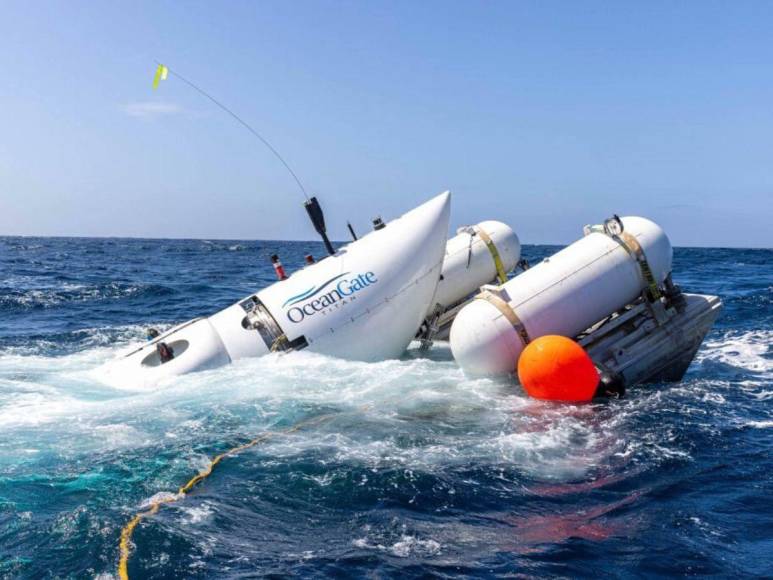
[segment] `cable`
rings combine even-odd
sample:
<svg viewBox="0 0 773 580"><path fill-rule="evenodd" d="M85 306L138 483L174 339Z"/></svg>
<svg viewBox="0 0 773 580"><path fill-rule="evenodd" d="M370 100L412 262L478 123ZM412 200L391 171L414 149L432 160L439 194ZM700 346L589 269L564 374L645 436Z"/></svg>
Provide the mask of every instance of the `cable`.
<svg viewBox="0 0 773 580"><path fill-rule="evenodd" d="M147 508L137 513L122 529L120 534L119 551L118 577L122 580L129 580L128 567L128 561L131 554L130 542L135 529L143 518L156 514L162 505L174 503L185 498L187 493L194 487L212 474L214 467L225 458L231 456L263 442L276 435L283 434L290 434L310 425L326 422L335 416L331 413L302 421L286 429L276 432L266 432L243 444L234 447L212 458L208 466L193 477L184 485L180 487L177 494L165 497L151 502Z"/></svg>
<svg viewBox="0 0 773 580"><path fill-rule="evenodd" d="M306 199L309 200L309 195L298 177L291 167L272 145L250 125L235 113L211 95L166 65L156 61L159 66L165 66L169 73L176 77L207 98L237 121L262 142L284 166L291 175L301 190Z"/></svg>

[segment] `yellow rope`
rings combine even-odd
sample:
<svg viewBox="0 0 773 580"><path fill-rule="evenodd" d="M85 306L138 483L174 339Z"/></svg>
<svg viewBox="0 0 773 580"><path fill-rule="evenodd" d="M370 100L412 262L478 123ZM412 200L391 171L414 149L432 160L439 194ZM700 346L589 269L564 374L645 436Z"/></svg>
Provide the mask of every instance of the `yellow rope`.
<svg viewBox="0 0 773 580"><path fill-rule="evenodd" d="M333 417L332 413L301 422L284 430L277 432L266 432L248 442L232 448L225 452L218 455L211 459L207 467L189 480L186 484L179 488L178 494L154 501L143 511L139 512L122 528L120 536L118 574L120 580L129 580L128 567L128 562L131 552L130 542L135 529L143 518L156 514L162 505L176 502L184 498L191 489L210 475L217 464L227 456L236 454L269 439L272 435L287 434L295 432L306 426L328 420Z"/></svg>

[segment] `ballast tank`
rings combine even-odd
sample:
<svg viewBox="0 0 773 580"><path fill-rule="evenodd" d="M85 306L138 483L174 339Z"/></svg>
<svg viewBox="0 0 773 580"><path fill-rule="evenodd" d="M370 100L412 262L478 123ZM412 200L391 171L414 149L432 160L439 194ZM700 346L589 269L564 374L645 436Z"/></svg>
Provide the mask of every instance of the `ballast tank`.
<svg viewBox="0 0 773 580"><path fill-rule="evenodd" d="M483 285L498 279L500 283L504 282L508 273L514 269L520 260L521 246L517 235L509 226L499 221L489 220L470 226L459 228L456 236L448 240L444 258L442 273L434 299L433 304L444 309L457 303L476 291Z"/></svg>
<svg viewBox="0 0 773 580"><path fill-rule="evenodd" d="M636 299L649 284L640 261L643 256L656 282L661 284L671 271L672 247L664 231L656 223L641 217L624 217L617 222L621 232L599 227L589 228L584 237L504 284L491 293L485 291L458 313L451 328L450 343L454 357L466 373L473 375L496 375L514 372L520 354L528 340L550 334L572 337Z"/></svg>

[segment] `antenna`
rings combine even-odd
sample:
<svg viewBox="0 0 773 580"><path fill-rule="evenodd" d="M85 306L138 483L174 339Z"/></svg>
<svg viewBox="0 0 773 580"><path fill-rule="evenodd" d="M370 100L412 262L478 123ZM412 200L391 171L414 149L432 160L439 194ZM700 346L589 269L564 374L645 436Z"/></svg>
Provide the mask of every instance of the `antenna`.
<svg viewBox="0 0 773 580"><path fill-rule="evenodd" d="M310 198L299 178L290 166L274 147L259 133L250 125L230 109L201 88L172 69L158 61L155 61L160 67L164 67L169 73L176 77L208 99L217 106L228 114L244 127L264 144L284 166L290 174L298 186L308 202Z"/></svg>

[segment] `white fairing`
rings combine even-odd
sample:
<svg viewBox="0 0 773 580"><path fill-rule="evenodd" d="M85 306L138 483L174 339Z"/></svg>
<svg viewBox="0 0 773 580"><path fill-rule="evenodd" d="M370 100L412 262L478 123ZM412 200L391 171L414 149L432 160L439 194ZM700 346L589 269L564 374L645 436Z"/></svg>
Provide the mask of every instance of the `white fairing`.
<svg viewBox="0 0 773 580"><path fill-rule="evenodd" d="M509 305L521 321L531 338L552 334L574 337L593 324L636 299L647 285L638 263L622 245L604 233L593 232L501 286ZM475 300L460 311L451 327L450 342L454 357L466 373L474 375L504 374L513 372L521 352L525 345L506 317L492 304L484 300ZM633 235L640 244L656 280L661 283L671 271L672 247L664 231L655 223L640 217L624 217L622 221L625 232Z"/></svg>
<svg viewBox="0 0 773 580"><path fill-rule="evenodd" d="M270 352L271 346L258 331L244 324L248 309L257 303L261 304L290 343L308 344L309 350L348 359L374 361L397 357L404 351L424 318L437 288L446 244L450 209L450 193L446 192L339 250L336 254L294 273L286 280L278 282L208 318L189 322L175 328L134 352L106 366L107 380L114 383L137 385L152 384L164 377L220 366L240 358L260 356ZM161 365L155 347L160 340L171 346L175 353L175 358Z"/></svg>
<svg viewBox="0 0 773 580"><path fill-rule="evenodd" d="M154 342L108 364L104 369L106 381L119 386L136 387L147 386L167 377L228 364L231 360L217 332L207 318L190 321L172 329L161 337L178 355L172 360L162 365Z"/></svg>
<svg viewBox="0 0 773 580"><path fill-rule="evenodd" d="M450 208L450 193L445 193L391 222L383 229L372 232L343 248L335 256L296 273L287 281L273 285L258 293L258 297L275 317L290 341L302 336L308 341L310 350L338 357L367 361L374 361L397 357L404 351L424 318L438 284L447 237ZM325 297L336 288L342 296L329 306L325 306ZM298 298L309 293L308 298Z"/></svg>
<svg viewBox="0 0 773 580"><path fill-rule="evenodd" d="M474 226L461 228L455 237L449 239L446 248L441 278L432 305L438 305L442 308L446 308L475 292L483 285L496 279L497 271L493 256L481 234L488 235L500 258L505 273L512 271L520 261L521 247L518 237L510 227L500 221L484 221Z"/></svg>

